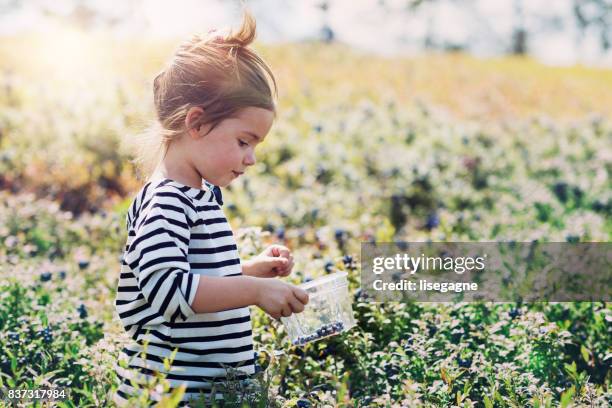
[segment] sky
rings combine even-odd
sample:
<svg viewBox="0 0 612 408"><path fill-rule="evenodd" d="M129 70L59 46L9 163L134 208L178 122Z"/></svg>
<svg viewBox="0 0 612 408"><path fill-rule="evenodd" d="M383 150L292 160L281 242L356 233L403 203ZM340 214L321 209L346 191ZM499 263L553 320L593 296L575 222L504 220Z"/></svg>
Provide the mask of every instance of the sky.
<svg viewBox="0 0 612 408"><path fill-rule="evenodd" d="M387 55L410 55L420 52L427 35L439 44L469 43L472 54L485 57L503 55L507 50L516 18L513 0L439 0L426 3L414 12L405 11L405 0L329 0L328 12L323 12L319 6L323 0L286 1L282 0L253 0L245 2L258 21L258 40L268 43L308 40L320 38L324 23L333 28L336 39L361 50ZM90 0L85 3L120 22L112 28L114 33L121 36L182 37L194 32L205 32L209 29L234 26L240 21L239 1L203 0L130 0L118 1ZM529 43L530 54L544 63L555 65L585 64L612 67L612 54L602 54L596 34L587 32L582 39L572 16L572 0L523 0L523 11L526 24L533 34ZM71 13L80 2L76 0L34 0L18 2L19 7L6 7L10 0L0 1L0 25L0 35L18 32L51 30L55 20L48 15L65 16ZM558 17L555 28L546 28L542 23L551 13ZM381 1L388 7L379 7Z"/></svg>

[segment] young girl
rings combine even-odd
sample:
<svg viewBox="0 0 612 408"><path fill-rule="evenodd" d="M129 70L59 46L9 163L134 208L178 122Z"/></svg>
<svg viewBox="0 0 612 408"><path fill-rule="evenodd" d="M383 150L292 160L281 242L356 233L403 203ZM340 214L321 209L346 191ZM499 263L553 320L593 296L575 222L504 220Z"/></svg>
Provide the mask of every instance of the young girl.
<svg viewBox="0 0 612 408"><path fill-rule="evenodd" d="M274 318L301 312L308 301L306 291L273 278L288 276L294 264L291 253L285 246L273 245L252 260L241 262L231 229L222 210L221 187L227 186L255 163L255 149L265 138L271 127L275 114L272 89L276 94L276 84L270 69L262 59L248 47L255 37L255 20L246 13L240 31L225 36L211 35L207 38L195 37L180 46L169 66L154 79L154 99L161 137L159 141L162 157L150 179L138 193L128 211L126 225L128 233L116 299L116 310L125 329L134 341L120 353L120 358L129 362L129 370L116 366L121 384L113 399L121 407L136 392L129 380L142 384L158 372L163 373L173 389L183 384L187 385L183 401L209 393L214 381L222 381L227 374L226 367L233 367L244 377L254 373L254 356L249 305L257 305ZM169 370L165 370L163 362L176 349L176 354Z"/></svg>

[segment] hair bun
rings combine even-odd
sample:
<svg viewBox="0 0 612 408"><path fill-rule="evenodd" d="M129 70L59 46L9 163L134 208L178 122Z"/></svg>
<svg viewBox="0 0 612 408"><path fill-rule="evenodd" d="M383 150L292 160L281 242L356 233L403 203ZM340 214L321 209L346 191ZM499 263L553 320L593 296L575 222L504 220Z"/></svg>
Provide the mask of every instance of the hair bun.
<svg viewBox="0 0 612 408"><path fill-rule="evenodd" d="M215 43L215 44L233 47L246 47L252 43L256 36L256 22L251 13L245 10L243 14L242 24L237 31L231 31L224 35L219 33L217 29L212 29L208 31L208 42Z"/></svg>

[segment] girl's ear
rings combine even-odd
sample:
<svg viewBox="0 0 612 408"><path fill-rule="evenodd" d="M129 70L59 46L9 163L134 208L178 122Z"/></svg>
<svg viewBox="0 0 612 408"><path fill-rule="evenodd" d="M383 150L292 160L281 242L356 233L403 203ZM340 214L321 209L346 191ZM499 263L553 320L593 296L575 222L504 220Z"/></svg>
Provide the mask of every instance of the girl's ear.
<svg viewBox="0 0 612 408"><path fill-rule="evenodd" d="M191 107L188 111L185 120L185 126L188 130L188 134L193 138L197 138L204 135L203 130L209 126L201 123L204 115L204 110L200 107Z"/></svg>

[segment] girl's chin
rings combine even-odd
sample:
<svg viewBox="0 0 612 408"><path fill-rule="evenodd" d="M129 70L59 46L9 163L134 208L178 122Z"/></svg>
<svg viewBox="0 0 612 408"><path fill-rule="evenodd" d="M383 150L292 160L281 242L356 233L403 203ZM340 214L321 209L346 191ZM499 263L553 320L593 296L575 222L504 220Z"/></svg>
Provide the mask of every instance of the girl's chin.
<svg viewBox="0 0 612 408"><path fill-rule="evenodd" d="M229 180L225 180L216 185L222 188L224 188L230 185L234 180L235 179L231 179Z"/></svg>

